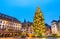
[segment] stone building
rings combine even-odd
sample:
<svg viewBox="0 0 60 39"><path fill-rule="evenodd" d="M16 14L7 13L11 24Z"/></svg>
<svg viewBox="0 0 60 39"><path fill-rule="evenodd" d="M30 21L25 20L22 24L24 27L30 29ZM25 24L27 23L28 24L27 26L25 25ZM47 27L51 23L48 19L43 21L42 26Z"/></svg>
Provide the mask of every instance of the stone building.
<svg viewBox="0 0 60 39"><path fill-rule="evenodd" d="M46 36L51 36L51 26L47 24L45 24L46 28Z"/></svg>
<svg viewBox="0 0 60 39"><path fill-rule="evenodd" d="M57 34L58 33L57 22L58 21L54 20L51 22L51 26L52 34Z"/></svg>
<svg viewBox="0 0 60 39"><path fill-rule="evenodd" d="M17 19L13 17L0 13L0 30L9 31L11 31L16 30L14 31L18 30L16 31L21 30L22 25L20 21Z"/></svg>
<svg viewBox="0 0 60 39"><path fill-rule="evenodd" d="M31 27L33 23L31 22L26 22L26 20L24 20L24 22L22 24L22 31L26 33L25 34L27 37L29 33L30 35L32 32L32 27Z"/></svg>
<svg viewBox="0 0 60 39"><path fill-rule="evenodd" d="M58 33L59 37L60 35L60 16L59 19L57 23Z"/></svg>

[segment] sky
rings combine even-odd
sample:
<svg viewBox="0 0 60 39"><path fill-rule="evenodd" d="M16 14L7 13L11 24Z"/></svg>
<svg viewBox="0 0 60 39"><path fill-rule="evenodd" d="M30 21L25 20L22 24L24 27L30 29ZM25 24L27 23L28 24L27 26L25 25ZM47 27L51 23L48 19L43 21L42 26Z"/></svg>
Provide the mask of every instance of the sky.
<svg viewBox="0 0 60 39"><path fill-rule="evenodd" d="M34 16L35 13L38 6L40 6L40 8L44 16L45 21L44 19L45 23L50 24L51 24L51 21L54 20L58 20L60 15L60 0L0 0L0 12L10 16L12 16L16 18L22 22L23 22L25 18L27 21L33 22Z"/></svg>

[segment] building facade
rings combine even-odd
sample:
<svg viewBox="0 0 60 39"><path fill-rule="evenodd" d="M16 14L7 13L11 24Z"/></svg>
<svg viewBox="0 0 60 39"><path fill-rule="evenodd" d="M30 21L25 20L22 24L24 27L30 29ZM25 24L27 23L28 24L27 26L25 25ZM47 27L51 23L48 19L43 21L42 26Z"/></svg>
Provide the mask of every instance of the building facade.
<svg viewBox="0 0 60 39"><path fill-rule="evenodd" d="M27 36L28 36L32 34L32 24L34 23L30 22L26 22L26 20L24 20L24 22L22 24L22 32L24 32L26 37Z"/></svg>
<svg viewBox="0 0 60 39"><path fill-rule="evenodd" d="M45 24L46 28L46 36L51 36L51 32L52 34L51 30L51 26L47 24Z"/></svg>
<svg viewBox="0 0 60 39"><path fill-rule="evenodd" d="M21 30L22 25L20 21L13 17L0 13L0 30L9 31L11 31L16 30L14 31L18 30L16 31Z"/></svg>
<svg viewBox="0 0 60 39"><path fill-rule="evenodd" d="M51 26L52 34L57 34L58 32L57 26L57 22L58 21L54 20L51 22Z"/></svg>
<svg viewBox="0 0 60 39"><path fill-rule="evenodd" d="M60 18L57 23L58 33L59 37L60 35Z"/></svg>

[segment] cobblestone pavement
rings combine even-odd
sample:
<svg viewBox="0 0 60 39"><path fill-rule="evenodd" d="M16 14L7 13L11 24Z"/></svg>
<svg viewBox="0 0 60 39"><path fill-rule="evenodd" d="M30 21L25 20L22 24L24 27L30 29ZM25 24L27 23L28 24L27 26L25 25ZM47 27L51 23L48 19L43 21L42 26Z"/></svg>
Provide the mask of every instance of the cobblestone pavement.
<svg viewBox="0 0 60 39"><path fill-rule="evenodd" d="M42 39L40 38L0 38L1 39Z"/></svg>
<svg viewBox="0 0 60 39"><path fill-rule="evenodd" d="M60 38L0 38L1 39L60 39Z"/></svg>

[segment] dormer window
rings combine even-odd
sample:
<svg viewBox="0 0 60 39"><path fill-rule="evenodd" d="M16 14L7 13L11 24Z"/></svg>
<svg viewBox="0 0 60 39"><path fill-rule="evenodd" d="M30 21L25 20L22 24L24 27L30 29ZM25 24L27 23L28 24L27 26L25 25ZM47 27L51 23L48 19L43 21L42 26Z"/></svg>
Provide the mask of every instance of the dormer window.
<svg viewBox="0 0 60 39"><path fill-rule="evenodd" d="M0 23L2 23L2 20L0 20Z"/></svg>

